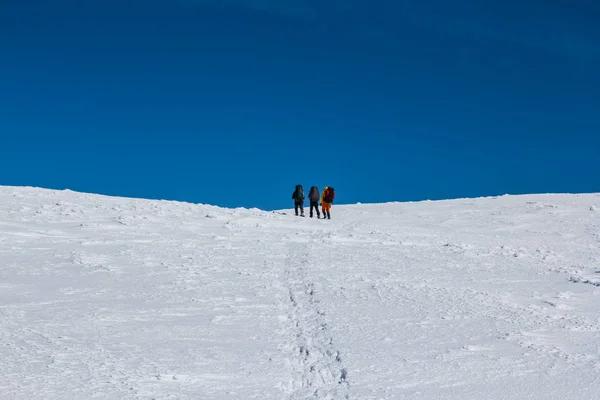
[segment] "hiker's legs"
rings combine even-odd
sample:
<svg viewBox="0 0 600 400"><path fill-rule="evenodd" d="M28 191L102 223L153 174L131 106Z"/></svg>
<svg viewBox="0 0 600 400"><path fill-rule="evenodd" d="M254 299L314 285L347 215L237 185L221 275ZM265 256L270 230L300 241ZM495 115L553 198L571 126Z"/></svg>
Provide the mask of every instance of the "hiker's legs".
<svg viewBox="0 0 600 400"><path fill-rule="evenodd" d="M313 207L316 212L318 218L320 218L320 213L318 207L318 202L310 202L310 216L312 219L313 215Z"/></svg>
<svg viewBox="0 0 600 400"><path fill-rule="evenodd" d="M303 216L304 216L303 203L303 201L295 201L295 213L297 217L298 215L298 210L300 210L300 215Z"/></svg>
<svg viewBox="0 0 600 400"><path fill-rule="evenodd" d="M330 214L331 204L326 202L323 202L322 204L323 214L324 218L327 217L330 219Z"/></svg>

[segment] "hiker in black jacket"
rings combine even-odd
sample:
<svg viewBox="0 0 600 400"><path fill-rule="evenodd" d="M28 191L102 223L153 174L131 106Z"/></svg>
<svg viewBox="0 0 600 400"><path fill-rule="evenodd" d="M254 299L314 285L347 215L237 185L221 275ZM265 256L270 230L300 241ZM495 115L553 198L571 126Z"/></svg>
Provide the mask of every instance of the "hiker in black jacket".
<svg viewBox="0 0 600 400"><path fill-rule="evenodd" d="M296 187L292 195L292 199L294 200L295 215L298 216L298 211L300 208L301 217L304 217L303 205L304 203L304 193L302 185L296 185Z"/></svg>
<svg viewBox="0 0 600 400"><path fill-rule="evenodd" d="M320 218L320 212L318 207L319 205L320 193L318 187L314 186L312 186L309 193L310 209L310 218L313 218L313 208L315 209L317 216L317 218Z"/></svg>

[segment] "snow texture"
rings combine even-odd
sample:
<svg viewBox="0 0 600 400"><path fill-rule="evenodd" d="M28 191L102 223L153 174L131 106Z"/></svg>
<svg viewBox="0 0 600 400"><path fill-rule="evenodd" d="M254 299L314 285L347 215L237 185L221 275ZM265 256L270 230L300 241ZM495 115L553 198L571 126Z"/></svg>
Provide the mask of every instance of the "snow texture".
<svg viewBox="0 0 600 400"><path fill-rule="evenodd" d="M0 399L595 399L600 391L600 213L590 213L590 204L600 201L600 195L532 195L431 202L333 206L331 221L296 217L288 210L270 213L256 209L230 209L176 202L129 199L32 188L0 187Z"/></svg>

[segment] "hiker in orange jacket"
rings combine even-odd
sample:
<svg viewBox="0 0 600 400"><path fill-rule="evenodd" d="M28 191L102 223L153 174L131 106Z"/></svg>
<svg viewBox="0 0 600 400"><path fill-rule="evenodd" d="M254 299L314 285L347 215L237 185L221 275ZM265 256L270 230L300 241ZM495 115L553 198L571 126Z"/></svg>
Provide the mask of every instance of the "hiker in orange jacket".
<svg viewBox="0 0 600 400"><path fill-rule="evenodd" d="M331 206L333 202L335 197L335 193L333 188L331 187L326 186L322 192L321 201L323 214L323 218L327 217L327 219L331 219L330 214Z"/></svg>

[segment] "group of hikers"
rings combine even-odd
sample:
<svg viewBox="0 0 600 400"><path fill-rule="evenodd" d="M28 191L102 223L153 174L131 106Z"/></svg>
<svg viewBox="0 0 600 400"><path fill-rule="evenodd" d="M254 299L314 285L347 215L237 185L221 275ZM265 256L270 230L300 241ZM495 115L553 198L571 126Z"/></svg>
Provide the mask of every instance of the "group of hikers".
<svg viewBox="0 0 600 400"><path fill-rule="evenodd" d="M323 219L331 219L331 206L334 200L335 196L334 188L326 186L321 195L317 186L312 186L309 192L308 198L310 202L310 218L313 218L313 208L316 212L317 218L321 219L319 208L319 202L322 207ZM304 218L304 190L302 185L297 185L292 195L294 202L295 215L298 216L300 210L300 216Z"/></svg>

